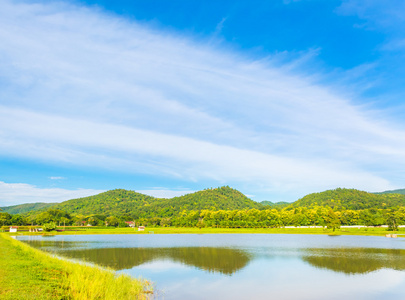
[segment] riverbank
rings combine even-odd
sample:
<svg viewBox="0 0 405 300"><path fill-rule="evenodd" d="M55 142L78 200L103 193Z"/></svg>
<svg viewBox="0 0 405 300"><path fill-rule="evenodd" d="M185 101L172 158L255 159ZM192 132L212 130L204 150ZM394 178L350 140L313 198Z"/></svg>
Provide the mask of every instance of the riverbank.
<svg viewBox="0 0 405 300"><path fill-rule="evenodd" d="M28 299L26 300L56 299L147 299L151 289L150 283L144 280L138 280L126 275L117 276L114 271L72 262L57 258L29 246L3 233L0 233L0 299Z"/></svg>
<svg viewBox="0 0 405 300"><path fill-rule="evenodd" d="M146 227L144 231L140 231L136 228L124 227L126 228L104 227L88 227L82 226L80 227L70 227L65 231L55 231L46 234L59 235L69 235L92 234L222 234L226 233L233 234L315 234L338 235L351 235L374 236L384 236L387 234L395 234L399 237L405 237L405 229L401 228L397 231L389 231L384 227L359 227L341 228L334 231L332 229L320 228L302 228L298 227L280 228L201 228L175 227ZM30 235L36 235L44 233L17 232L17 234ZM62 227L58 229L63 229Z"/></svg>

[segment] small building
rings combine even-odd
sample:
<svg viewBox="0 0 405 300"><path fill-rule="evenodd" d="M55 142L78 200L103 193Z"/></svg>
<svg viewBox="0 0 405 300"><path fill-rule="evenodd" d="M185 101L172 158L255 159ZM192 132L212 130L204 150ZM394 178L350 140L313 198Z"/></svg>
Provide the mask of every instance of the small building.
<svg viewBox="0 0 405 300"><path fill-rule="evenodd" d="M10 226L9 232L17 232L18 228L17 226Z"/></svg>
<svg viewBox="0 0 405 300"><path fill-rule="evenodd" d="M132 221L125 221L126 224L130 227L134 228L135 227L135 223Z"/></svg>
<svg viewBox="0 0 405 300"><path fill-rule="evenodd" d="M145 226L139 226L138 229L138 231L144 231L145 230Z"/></svg>

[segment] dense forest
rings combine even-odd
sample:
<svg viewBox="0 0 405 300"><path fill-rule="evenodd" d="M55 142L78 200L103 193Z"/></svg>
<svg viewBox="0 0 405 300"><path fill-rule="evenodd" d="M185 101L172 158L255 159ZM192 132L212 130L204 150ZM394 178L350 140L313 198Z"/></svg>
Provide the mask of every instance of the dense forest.
<svg viewBox="0 0 405 300"><path fill-rule="evenodd" d="M399 189L395 190L391 190L378 193L374 193L377 194L401 194L405 195L405 189Z"/></svg>
<svg viewBox="0 0 405 300"><path fill-rule="evenodd" d="M253 201L235 189L226 186L214 189L209 189L169 199L161 199L122 189L117 189L88 197L70 200L49 206L36 205L18 214L12 214L6 210L0 213L0 225L41 225L53 222L66 225L119 226L127 226L126 221L135 221L137 225L158 226L216 227L240 228L255 227L314 226L324 226L332 228L337 228L342 225L362 225L371 226L388 225L392 228L405 224L405 195L392 193L375 194L353 189L339 189L310 194L292 203L264 201L260 203Z"/></svg>
<svg viewBox="0 0 405 300"><path fill-rule="evenodd" d="M358 210L376 208L376 209L383 208L387 208L401 206L405 206L405 195L391 193L377 194L370 193L353 189L347 189L337 188L339 189L325 191L320 193L312 193L298 200L292 204L295 207L309 207L315 205L328 206L336 210L343 210L347 209L352 210Z"/></svg>
<svg viewBox="0 0 405 300"><path fill-rule="evenodd" d="M6 212L10 214L22 214L27 213L31 211L33 211L45 209L57 204L58 203L44 203L40 202L42 203L30 203L17 205L5 207L0 207L0 211Z"/></svg>

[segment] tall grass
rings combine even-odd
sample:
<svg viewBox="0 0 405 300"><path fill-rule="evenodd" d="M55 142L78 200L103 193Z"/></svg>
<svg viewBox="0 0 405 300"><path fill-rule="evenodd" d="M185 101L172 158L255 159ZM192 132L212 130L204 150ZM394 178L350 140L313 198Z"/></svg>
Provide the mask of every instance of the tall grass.
<svg viewBox="0 0 405 300"><path fill-rule="evenodd" d="M1 246L6 248L9 261L4 257L2 262L4 279L0 280L0 289L7 289L8 293L0 294L0 298L5 299L15 299L16 293L27 295L19 299L76 299L80 300L103 299L119 300L128 299L148 299L152 291L152 286L147 280L135 279L127 275L118 275L112 270L80 263L77 263L58 258L33 248L4 234L0 234L0 239L3 239ZM31 290L36 292L40 288L44 291L42 295L29 297Z"/></svg>
<svg viewBox="0 0 405 300"><path fill-rule="evenodd" d="M145 290L151 286L148 282L141 280L136 280L127 275L121 275L117 276L114 271L86 265L64 261L63 264L67 271L67 276L66 280L67 288L74 300L75 299L81 300L94 299L120 299L148 299L147 294L150 290Z"/></svg>

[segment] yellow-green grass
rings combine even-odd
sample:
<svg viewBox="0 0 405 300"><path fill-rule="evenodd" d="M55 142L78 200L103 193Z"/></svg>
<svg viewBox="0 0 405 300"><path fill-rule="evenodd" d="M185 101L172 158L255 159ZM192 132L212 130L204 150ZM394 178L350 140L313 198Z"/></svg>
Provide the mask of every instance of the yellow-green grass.
<svg viewBox="0 0 405 300"><path fill-rule="evenodd" d="M70 227L68 231L57 232L53 232L49 234L62 235L97 234L148 234L152 233L157 234L225 234L223 233L236 234L240 233L247 234L310 234L343 235L359 235L382 236L395 233L400 237L405 237L405 229L401 229L398 231L388 231L387 228L378 227L358 228L357 227L336 229L335 231L324 228L243 228L201 228L201 229L193 227L146 227L144 231L138 231L137 229L127 227L125 228L103 227ZM19 234L33 234L28 232L19 232ZM38 235L43 233L34 233Z"/></svg>
<svg viewBox="0 0 405 300"><path fill-rule="evenodd" d="M115 271L73 262L57 258L31 247L4 234L0 234L0 299L31 299L35 300L48 299L141 299L147 299L152 290L150 283L144 280L136 279L126 275L116 275Z"/></svg>

